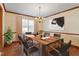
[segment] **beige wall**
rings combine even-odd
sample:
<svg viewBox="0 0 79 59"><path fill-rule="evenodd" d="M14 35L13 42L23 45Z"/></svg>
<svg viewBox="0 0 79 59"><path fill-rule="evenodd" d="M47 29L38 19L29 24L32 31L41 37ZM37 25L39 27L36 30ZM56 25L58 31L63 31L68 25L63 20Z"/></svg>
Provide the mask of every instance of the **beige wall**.
<svg viewBox="0 0 79 59"><path fill-rule="evenodd" d="M78 33L79 34L79 8L72 10L58 14L50 17L47 17L46 20L52 20L54 18L60 17L64 16L65 18L65 26L63 27L65 27L63 31L63 32L67 32L70 33L68 32L73 33ZM64 37L65 41L72 40L73 41L72 44L79 46L79 35L78 36L72 35L74 36L65 35L61 35ZM46 26L49 27L49 25Z"/></svg>
<svg viewBox="0 0 79 59"><path fill-rule="evenodd" d="M42 28L43 25L42 22L39 22L39 19L35 19L35 31L38 32L41 30L42 30L43 26Z"/></svg>
<svg viewBox="0 0 79 59"><path fill-rule="evenodd" d="M10 26L12 29L13 32L17 32L13 35L13 41L18 39L17 36L17 35L22 33L22 18L25 18L30 20L34 20L34 18L31 17L28 17L28 16L18 15L18 14L14 14L14 13L8 13L8 12L5 13L5 20L4 23L6 24L4 26L5 29L4 30L5 33L7 31L7 29ZM35 26L35 31L36 31L36 26ZM35 24L35 25L37 25ZM35 22L36 23L36 22Z"/></svg>
<svg viewBox="0 0 79 59"><path fill-rule="evenodd" d="M8 27L11 27L12 31L15 32L16 32L16 16L18 15L10 13L5 13L5 31L7 31Z"/></svg>
<svg viewBox="0 0 79 59"><path fill-rule="evenodd" d="M79 34L78 36L74 35L70 35L62 34L62 36L65 40L66 43L69 42L70 39L72 41L72 45L78 46L79 48Z"/></svg>
<svg viewBox="0 0 79 59"><path fill-rule="evenodd" d="M4 28L5 26L5 33L7 30L9 26L12 30L12 32L16 32L16 14L6 13L5 14L5 23ZM17 39L16 38L16 33L14 33L13 36L13 40Z"/></svg>

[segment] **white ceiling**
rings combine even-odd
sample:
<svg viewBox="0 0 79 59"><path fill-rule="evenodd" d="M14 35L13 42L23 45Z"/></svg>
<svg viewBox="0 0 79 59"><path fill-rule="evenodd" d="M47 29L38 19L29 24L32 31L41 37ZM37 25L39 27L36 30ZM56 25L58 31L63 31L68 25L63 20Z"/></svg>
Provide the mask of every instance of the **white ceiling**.
<svg viewBox="0 0 79 59"><path fill-rule="evenodd" d="M47 15L55 14L55 13L63 11L74 7L79 6L79 3L6 3L4 4L7 11L15 12L28 15L35 16L39 16L39 7L38 9L39 5L41 7L40 14L42 17L49 16Z"/></svg>

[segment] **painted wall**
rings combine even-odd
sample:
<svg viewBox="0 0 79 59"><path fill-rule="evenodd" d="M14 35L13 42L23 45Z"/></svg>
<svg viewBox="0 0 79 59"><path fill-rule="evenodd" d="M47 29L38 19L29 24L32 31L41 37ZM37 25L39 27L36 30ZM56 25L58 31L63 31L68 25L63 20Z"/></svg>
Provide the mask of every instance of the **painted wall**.
<svg viewBox="0 0 79 59"><path fill-rule="evenodd" d="M44 30L47 30L48 28L48 31L53 31L51 30L50 29L50 24L48 25L49 22L54 18L60 17L64 16L65 20L65 24L64 27L65 27L63 31L63 32L67 32L70 33L68 32L73 33L79 33L79 8L72 10L58 14L53 16L49 17L46 18L47 21L44 26ZM74 36L66 35L61 35L64 37L65 41L72 40L73 41L72 44L79 46L79 36L75 36L74 34ZM48 22L48 20L49 20L49 21Z"/></svg>
<svg viewBox="0 0 79 59"><path fill-rule="evenodd" d="M12 30L12 32L16 32L16 15L14 14L9 13L5 13L5 23L4 28L5 26L5 33L7 30L9 26ZM15 39L16 35L16 33L14 33L13 36L13 41Z"/></svg>
<svg viewBox="0 0 79 59"><path fill-rule="evenodd" d="M35 32L40 32L38 31L43 30L43 24L41 20L41 23L37 17L35 20Z"/></svg>
<svg viewBox="0 0 79 59"><path fill-rule="evenodd" d="M22 18L25 17L25 18L34 20L34 18L21 15L10 13L6 12L5 15L5 19L4 24L5 22L4 28L5 26L4 32L6 32L9 26L10 28L11 26L12 31L17 33L14 33L13 38L12 42L13 41L18 39L17 36L17 35L22 33Z"/></svg>

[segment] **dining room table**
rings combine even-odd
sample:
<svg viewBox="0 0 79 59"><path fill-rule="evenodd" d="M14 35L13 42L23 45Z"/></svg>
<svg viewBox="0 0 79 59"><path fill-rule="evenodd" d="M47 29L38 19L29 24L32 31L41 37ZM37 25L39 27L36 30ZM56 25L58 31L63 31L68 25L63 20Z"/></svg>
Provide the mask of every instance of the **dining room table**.
<svg viewBox="0 0 79 59"><path fill-rule="evenodd" d="M46 54L46 47L51 44L59 40L60 39L57 39L52 36L45 37L41 37L40 35L35 36L33 35L26 35L26 37L28 37L32 39L33 41L37 41L40 45L42 49L41 52L42 56L45 56Z"/></svg>

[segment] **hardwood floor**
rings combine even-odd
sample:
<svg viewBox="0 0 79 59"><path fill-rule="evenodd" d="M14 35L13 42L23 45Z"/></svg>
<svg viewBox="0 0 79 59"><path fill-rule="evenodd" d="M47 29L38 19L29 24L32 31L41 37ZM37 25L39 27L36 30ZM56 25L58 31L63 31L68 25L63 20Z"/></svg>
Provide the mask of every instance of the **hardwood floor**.
<svg viewBox="0 0 79 59"><path fill-rule="evenodd" d="M20 42L17 42L13 43L11 45L7 46L4 47L2 52L2 56L20 56L24 55L23 51L22 50L22 46L18 43Z"/></svg>
<svg viewBox="0 0 79 59"><path fill-rule="evenodd" d="M2 56L24 56L24 52L23 54L21 43L20 45L19 42L14 42L16 43L13 43L9 46L4 47L2 52ZM79 56L79 48L77 48L73 46L71 46L69 50L70 52L70 56Z"/></svg>
<svg viewBox="0 0 79 59"><path fill-rule="evenodd" d="M70 56L79 56L79 47L71 46L69 50L70 52Z"/></svg>

